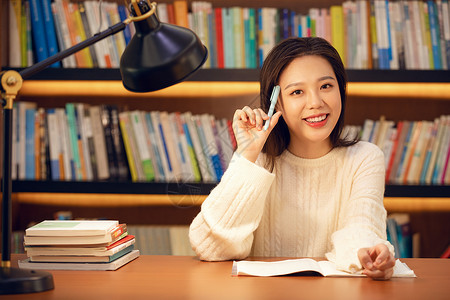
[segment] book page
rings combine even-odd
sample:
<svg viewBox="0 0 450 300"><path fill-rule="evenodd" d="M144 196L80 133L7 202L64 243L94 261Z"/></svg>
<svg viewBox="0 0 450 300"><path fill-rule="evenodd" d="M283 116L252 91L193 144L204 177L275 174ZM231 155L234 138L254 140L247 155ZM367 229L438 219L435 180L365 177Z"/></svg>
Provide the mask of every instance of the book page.
<svg viewBox="0 0 450 300"><path fill-rule="evenodd" d="M344 277L350 277L348 276L357 277L361 277L366 276L359 272L353 273L346 272L338 270L336 268L334 263L326 260L322 261L317 262L320 266L323 272L322 272L324 276Z"/></svg>
<svg viewBox="0 0 450 300"><path fill-rule="evenodd" d="M235 276L241 275L260 276L277 276L290 274L300 272L309 271L313 271L323 275L322 271L318 263L312 259L307 258L303 259L295 259L279 261L270 262L256 261L245 261L233 262L232 275Z"/></svg>

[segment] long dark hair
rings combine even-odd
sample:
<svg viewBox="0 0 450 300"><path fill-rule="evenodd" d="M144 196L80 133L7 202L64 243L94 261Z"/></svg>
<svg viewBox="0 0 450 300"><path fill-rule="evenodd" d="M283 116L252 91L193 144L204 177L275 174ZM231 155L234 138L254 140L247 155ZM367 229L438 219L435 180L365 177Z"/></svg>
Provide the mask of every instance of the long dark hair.
<svg viewBox="0 0 450 300"><path fill-rule="evenodd" d="M304 38L289 38L284 40L274 47L269 53L263 64L260 75L260 106L264 111L268 111L270 104L270 97L272 90L278 83L280 75L289 64L296 58L311 55L316 55L325 58L331 65L335 74L338 84L341 97L341 104L342 108L339 118L335 127L331 133L330 138L333 148L352 145L356 143L358 139L348 140L340 137L343 128L346 97L347 78L344 66L340 57L336 49L329 43L325 39L317 37L306 37ZM278 156L289 146L290 138L288 127L282 116L270 134L261 152L266 154L267 158L265 167L270 170L273 170L275 159Z"/></svg>

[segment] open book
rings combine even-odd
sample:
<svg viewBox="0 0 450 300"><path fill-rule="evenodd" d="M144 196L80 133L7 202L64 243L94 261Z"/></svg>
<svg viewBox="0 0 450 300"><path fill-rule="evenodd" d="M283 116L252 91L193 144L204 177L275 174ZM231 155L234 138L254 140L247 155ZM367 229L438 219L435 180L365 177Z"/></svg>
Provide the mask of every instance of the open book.
<svg viewBox="0 0 450 300"><path fill-rule="evenodd" d="M349 273L337 270L333 262L327 261L318 261L308 258L301 259L294 259L279 261L268 262L260 261L233 261L232 274L234 276L244 275L251 276L275 276L286 275L305 272L313 272L326 277L365 277L365 275L361 273ZM404 263L397 259L394 268L394 273L392 277L416 277L415 273Z"/></svg>

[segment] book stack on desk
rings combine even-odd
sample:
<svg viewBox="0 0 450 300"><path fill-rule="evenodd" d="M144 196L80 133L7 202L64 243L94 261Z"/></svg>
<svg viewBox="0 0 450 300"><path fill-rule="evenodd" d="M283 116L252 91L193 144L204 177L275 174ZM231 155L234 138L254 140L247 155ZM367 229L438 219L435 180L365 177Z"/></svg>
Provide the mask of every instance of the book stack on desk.
<svg viewBox="0 0 450 300"><path fill-rule="evenodd" d="M134 250L135 238L133 235L128 235L126 224L120 224L115 220L90 221L84 220L80 221L74 220L52 221L47 220L27 229L25 233L24 241L24 245L28 258L24 260L19 261L19 267L30 269L65 270L115 270L126 264L139 256L139 250Z"/></svg>

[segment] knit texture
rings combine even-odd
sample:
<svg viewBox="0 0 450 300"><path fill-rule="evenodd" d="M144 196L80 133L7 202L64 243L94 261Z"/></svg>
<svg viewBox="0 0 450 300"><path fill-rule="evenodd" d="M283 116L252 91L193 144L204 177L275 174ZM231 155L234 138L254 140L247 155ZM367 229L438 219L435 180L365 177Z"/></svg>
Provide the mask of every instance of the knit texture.
<svg viewBox="0 0 450 300"><path fill-rule="evenodd" d="M382 151L375 145L365 142L359 142L353 146L334 149L324 156L316 159L305 159L297 157L286 150L277 160L272 174L263 168L264 154L260 155L257 162L253 163L235 154L221 181L204 202L198 215L190 226L190 239L193 249L202 260L213 261L245 258L249 256L304 257L326 257L335 263L338 269L352 272L362 269L357 254L358 249L385 243L393 253L393 247L386 239L386 211L383 205L384 183L384 159Z"/></svg>

